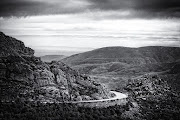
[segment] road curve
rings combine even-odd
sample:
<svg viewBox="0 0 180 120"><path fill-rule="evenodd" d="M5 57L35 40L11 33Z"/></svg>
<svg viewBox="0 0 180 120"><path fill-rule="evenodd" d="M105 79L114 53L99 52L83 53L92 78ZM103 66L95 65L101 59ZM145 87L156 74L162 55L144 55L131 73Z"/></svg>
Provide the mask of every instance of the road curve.
<svg viewBox="0 0 180 120"><path fill-rule="evenodd" d="M125 98L129 97L128 96L122 93L114 91L109 91L114 94L115 94L115 96L111 98L107 99L95 100L81 101L72 101L68 103L87 103L98 102L109 101L113 100L117 100Z"/></svg>

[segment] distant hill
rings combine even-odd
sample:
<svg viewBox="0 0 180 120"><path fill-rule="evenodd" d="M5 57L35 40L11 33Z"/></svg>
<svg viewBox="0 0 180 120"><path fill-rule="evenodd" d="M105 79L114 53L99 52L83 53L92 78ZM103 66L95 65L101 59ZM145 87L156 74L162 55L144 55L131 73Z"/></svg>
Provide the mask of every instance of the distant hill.
<svg viewBox="0 0 180 120"><path fill-rule="evenodd" d="M180 48L178 47L172 47L154 46L150 46L148 47L133 48L123 47L107 47L98 49L91 51L78 54L67 57L61 60L62 61L77 70L81 73L86 74L104 74L123 75L129 75L129 76L138 74L139 75L144 74L150 72L156 72L165 71L171 68L177 62L179 62L180 58Z"/></svg>
<svg viewBox="0 0 180 120"><path fill-rule="evenodd" d="M180 48L178 47L172 47L154 46L151 46L147 47L134 48L122 47L107 47L98 49L91 51L78 54L74 55L71 56L63 59L62 61L72 66L84 64L104 63L115 62L119 62L136 65L137 64L157 63L162 63L173 62L180 59Z"/></svg>
<svg viewBox="0 0 180 120"><path fill-rule="evenodd" d="M44 55L46 56L42 56L40 57L43 62L49 62L54 61L58 61L66 57L67 56L61 55Z"/></svg>
<svg viewBox="0 0 180 120"><path fill-rule="evenodd" d="M178 47L173 47L153 46L150 46L146 47L135 48L121 47L108 47L97 49L90 51L70 56L66 58L62 59L63 62L69 65L74 69L79 71L80 73L84 74L88 74L92 76L98 81L99 81L108 85L110 89L115 89L121 87L121 88L126 85L128 79L149 73L160 72L158 73L163 72L171 70L180 60L180 48ZM174 67L174 72L178 71L177 66L175 69Z"/></svg>

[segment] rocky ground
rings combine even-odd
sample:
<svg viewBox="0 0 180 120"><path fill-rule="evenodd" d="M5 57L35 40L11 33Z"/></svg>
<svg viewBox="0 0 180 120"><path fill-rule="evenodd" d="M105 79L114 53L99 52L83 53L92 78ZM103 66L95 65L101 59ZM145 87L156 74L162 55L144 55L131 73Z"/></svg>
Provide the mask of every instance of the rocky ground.
<svg viewBox="0 0 180 120"><path fill-rule="evenodd" d="M171 119L174 120L178 120L180 116L179 114L180 112L180 101L179 94L178 92L173 90L172 88L165 79L161 78L160 76L156 74L152 75L147 74L140 77L130 80L125 89L128 93L129 94L128 98L129 104L129 111L124 112L123 114L125 118L135 119L154 120L158 119L167 120Z"/></svg>

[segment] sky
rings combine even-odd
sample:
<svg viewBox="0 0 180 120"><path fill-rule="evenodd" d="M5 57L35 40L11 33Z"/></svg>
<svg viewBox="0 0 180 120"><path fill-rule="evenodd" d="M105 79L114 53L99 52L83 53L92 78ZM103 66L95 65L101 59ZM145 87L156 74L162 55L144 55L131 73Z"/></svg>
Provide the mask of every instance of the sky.
<svg viewBox="0 0 180 120"><path fill-rule="evenodd" d="M57 54L70 55L103 47L112 46L138 47L147 46L171 46L180 47L180 0L1 0L0 5L0 30L6 34L14 37L24 42L26 46L33 48L36 52L35 55L40 56L50 54Z"/></svg>

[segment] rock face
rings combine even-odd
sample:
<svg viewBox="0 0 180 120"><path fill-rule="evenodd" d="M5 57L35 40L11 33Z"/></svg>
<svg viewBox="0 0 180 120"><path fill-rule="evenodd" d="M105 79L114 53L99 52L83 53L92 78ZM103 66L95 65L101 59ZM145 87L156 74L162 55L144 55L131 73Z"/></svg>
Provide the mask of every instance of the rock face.
<svg viewBox="0 0 180 120"><path fill-rule="evenodd" d="M51 102L62 101L60 102L67 101L78 101L90 99L98 99L107 98L110 96L108 90L104 87L98 83L94 81L88 76L79 74L77 71L73 70L62 62L58 62L54 61L50 63L46 63L42 62L40 58L34 56L34 52L31 48L25 47L24 43L11 37L4 35L1 31L0 36L0 75L1 101L12 101L16 98L22 98L26 100L36 101Z"/></svg>

